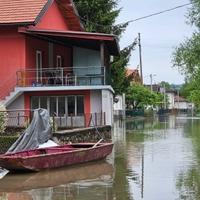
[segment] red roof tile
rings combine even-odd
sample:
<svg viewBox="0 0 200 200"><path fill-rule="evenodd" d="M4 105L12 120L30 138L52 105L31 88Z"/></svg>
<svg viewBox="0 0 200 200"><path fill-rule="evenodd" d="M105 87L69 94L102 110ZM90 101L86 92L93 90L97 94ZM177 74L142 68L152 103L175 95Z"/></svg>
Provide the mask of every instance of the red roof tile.
<svg viewBox="0 0 200 200"><path fill-rule="evenodd" d="M50 1L48 0L0 0L0 24L4 24L23 23L34 23L37 18L45 7Z"/></svg>

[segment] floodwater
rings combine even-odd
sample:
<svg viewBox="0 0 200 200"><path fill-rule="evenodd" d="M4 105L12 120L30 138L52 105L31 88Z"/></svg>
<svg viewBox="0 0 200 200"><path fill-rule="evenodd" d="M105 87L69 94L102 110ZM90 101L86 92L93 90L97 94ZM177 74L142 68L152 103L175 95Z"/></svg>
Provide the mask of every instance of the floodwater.
<svg viewBox="0 0 200 200"><path fill-rule="evenodd" d="M20 174L9 174L0 180L0 200L97 200L138 200L142 199L149 200L196 200L200 199L200 119L187 118L183 116L176 117L172 116L169 117L162 117L151 119L142 119L134 120L128 119L126 121L116 121L114 126L113 137L115 144L113 152L106 161L95 162L76 166L36 173Z"/></svg>

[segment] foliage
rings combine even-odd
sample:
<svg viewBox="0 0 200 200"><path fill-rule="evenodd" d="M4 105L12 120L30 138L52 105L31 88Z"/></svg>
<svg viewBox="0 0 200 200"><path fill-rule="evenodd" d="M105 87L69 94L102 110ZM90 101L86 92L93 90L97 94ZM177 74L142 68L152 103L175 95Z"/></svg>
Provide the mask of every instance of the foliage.
<svg viewBox="0 0 200 200"><path fill-rule="evenodd" d="M0 153L5 153L8 149L18 138L18 136L0 136Z"/></svg>
<svg viewBox="0 0 200 200"><path fill-rule="evenodd" d="M171 88L171 86L168 82L162 81L162 83L161 81L159 85L164 88L169 89Z"/></svg>
<svg viewBox="0 0 200 200"><path fill-rule="evenodd" d="M181 87L179 92L180 96L184 97L184 98L188 99L191 94L192 89L193 91L193 86L192 82L187 83L189 82L186 82L186 83L181 86L183 87Z"/></svg>
<svg viewBox="0 0 200 200"><path fill-rule="evenodd" d="M3 133L4 132L6 128L7 114L5 111L6 111L5 107L0 103L0 133Z"/></svg>
<svg viewBox="0 0 200 200"><path fill-rule="evenodd" d="M173 54L173 65L177 67L178 67L181 73L185 74L186 78L187 84L185 84L181 92L183 93L184 97L185 97L189 99L193 102L194 102L196 106L200 108L200 91L199 93L200 87L199 83L200 79L200 47L200 14L199 16L200 10L200 0L191 0L192 4L192 7L189 12L188 18L191 24L192 25L196 25L197 29L192 35L190 38L188 38L177 47L176 48Z"/></svg>
<svg viewBox="0 0 200 200"><path fill-rule="evenodd" d="M98 32L112 34L116 35L119 39L125 30L128 25L128 22L123 23L116 25L115 22L121 10L117 8L118 4L118 0L74 0L76 6L83 24L86 30L90 32ZM130 55L136 44L136 41L135 41L127 47L120 51L120 55L115 57L111 67L111 84L114 89L116 94L120 94L125 93L130 81L126 76L125 70L129 61Z"/></svg>
<svg viewBox="0 0 200 200"><path fill-rule="evenodd" d="M191 82L186 83L181 87L180 92L180 96L183 96L184 97L195 104L197 110L200 110L200 84L199 86L200 80L200 75L199 78L198 78L194 80L189 81Z"/></svg>
<svg viewBox="0 0 200 200"><path fill-rule="evenodd" d="M176 48L174 53L173 60L174 66L178 66L181 71L181 72L185 74L188 81L193 78L195 78L199 76L200 70L200 61L199 57L200 53L200 33L197 32L193 34L191 38L186 40L182 43Z"/></svg>
<svg viewBox="0 0 200 200"><path fill-rule="evenodd" d="M125 65L126 67L129 61L131 51L133 50L136 44L136 42L135 40L132 44L120 51L120 55L115 57L113 63L112 62L111 75L112 73L111 80L111 84L113 88L114 89L116 94L120 94L125 93L127 92L127 88L128 88L130 84L130 80L129 79L126 75L126 70Z"/></svg>
<svg viewBox="0 0 200 200"><path fill-rule="evenodd" d="M129 87L126 96L126 103L128 107L132 107L134 109L142 108L146 108L148 106L155 106L160 104L161 101L162 103L162 98L163 98L161 94L159 94L152 92L147 88L140 84L139 84L136 83Z"/></svg>
<svg viewBox="0 0 200 200"><path fill-rule="evenodd" d="M119 0L74 0L74 2L76 6L80 16L82 22L87 32L97 32L108 33L108 34L112 33L116 35L120 36L123 31L124 31L128 24L129 23L123 23L118 25L114 25L115 21L119 14L121 9L117 9L118 1Z"/></svg>

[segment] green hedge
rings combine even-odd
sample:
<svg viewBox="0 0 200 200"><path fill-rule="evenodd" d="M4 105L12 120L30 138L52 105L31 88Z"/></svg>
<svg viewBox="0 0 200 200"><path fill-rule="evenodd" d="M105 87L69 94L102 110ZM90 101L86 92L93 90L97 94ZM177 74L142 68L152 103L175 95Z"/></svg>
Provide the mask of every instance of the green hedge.
<svg viewBox="0 0 200 200"><path fill-rule="evenodd" d="M12 144L17 140L18 136L0 136L0 153L5 153Z"/></svg>

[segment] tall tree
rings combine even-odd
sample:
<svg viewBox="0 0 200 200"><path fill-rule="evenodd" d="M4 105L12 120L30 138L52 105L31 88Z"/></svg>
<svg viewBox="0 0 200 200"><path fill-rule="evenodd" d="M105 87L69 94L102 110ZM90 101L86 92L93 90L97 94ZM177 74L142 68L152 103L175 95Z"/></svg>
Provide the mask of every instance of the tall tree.
<svg viewBox="0 0 200 200"><path fill-rule="evenodd" d="M119 39L125 30L128 25L128 22L123 23L116 25L115 23L118 16L121 10L117 8L118 4L118 0L74 0L76 6L83 24L87 31L94 32L98 32L112 34L117 35ZM127 64L128 64L131 52L134 48L137 42L133 41L129 46L121 50L119 56L115 57L112 63L111 72L111 84L117 94L122 94L120 93L126 92L126 89L129 84L129 80L126 76L126 72L125 72Z"/></svg>
<svg viewBox="0 0 200 200"><path fill-rule="evenodd" d="M179 68L180 71L185 75L187 83L187 87L190 88L190 92L187 93L188 99L192 100L200 109L200 103L198 99L200 99L200 87L200 34L200 14L199 16L200 10L200 0L191 0L192 6L192 7L189 12L188 16L188 20L190 24L196 26L196 29L197 28L193 34L190 38L188 38L177 47L176 48L173 54L173 65Z"/></svg>
<svg viewBox="0 0 200 200"><path fill-rule="evenodd" d="M115 21L118 16L121 10L117 8L118 4L118 0L74 0L76 6L78 10L81 20L85 27L86 31L93 32L99 32L111 34L110 33L120 36L123 31L124 31L128 24L128 22L117 25L115 25Z"/></svg>

